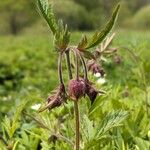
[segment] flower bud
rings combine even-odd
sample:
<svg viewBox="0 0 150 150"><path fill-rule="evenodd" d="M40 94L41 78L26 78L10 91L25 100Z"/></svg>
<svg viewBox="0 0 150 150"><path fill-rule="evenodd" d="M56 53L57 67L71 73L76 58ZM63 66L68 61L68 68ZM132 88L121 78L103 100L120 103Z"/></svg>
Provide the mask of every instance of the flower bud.
<svg viewBox="0 0 150 150"><path fill-rule="evenodd" d="M105 72L103 68L98 64L95 62L90 62L88 65L88 70L92 71L93 74L95 74L99 73L101 76L102 78L104 76Z"/></svg>
<svg viewBox="0 0 150 150"><path fill-rule="evenodd" d="M50 110L56 107L58 107L63 103L63 99L60 97L58 97L51 99L48 97L48 101L47 99L48 103L47 106L48 104L48 109Z"/></svg>
<svg viewBox="0 0 150 150"><path fill-rule="evenodd" d="M73 100L77 100L83 96L84 96L85 92L85 84L83 80L75 80L73 79L69 81L68 92L69 94Z"/></svg>
<svg viewBox="0 0 150 150"><path fill-rule="evenodd" d="M117 54L114 58L114 62L119 65L120 64L122 63L121 57L118 55Z"/></svg>
<svg viewBox="0 0 150 150"><path fill-rule="evenodd" d="M90 99L91 101L91 103L92 105L95 100L99 92L99 91L94 88L91 84L92 83L87 83L86 86L86 93Z"/></svg>
<svg viewBox="0 0 150 150"><path fill-rule="evenodd" d="M42 108L38 111L41 112L45 110L45 109L49 109L50 110L56 107L59 107L62 103L66 102L67 98L66 91L65 93L65 88L64 84L61 84L54 92L53 90L54 94L48 97L47 100L47 105L46 103L45 107Z"/></svg>

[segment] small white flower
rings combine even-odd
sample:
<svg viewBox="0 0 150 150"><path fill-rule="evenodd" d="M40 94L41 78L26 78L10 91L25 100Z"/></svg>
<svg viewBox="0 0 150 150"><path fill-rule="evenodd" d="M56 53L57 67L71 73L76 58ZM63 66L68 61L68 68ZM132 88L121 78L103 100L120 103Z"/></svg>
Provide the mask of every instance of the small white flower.
<svg viewBox="0 0 150 150"><path fill-rule="evenodd" d="M36 104L30 107L32 108L30 109L37 110L41 107L41 104L39 103L37 104Z"/></svg>
<svg viewBox="0 0 150 150"><path fill-rule="evenodd" d="M98 72L93 75L96 77L101 77L101 74Z"/></svg>
<svg viewBox="0 0 150 150"><path fill-rule="evenodd" d="M96 81L98 82L96 83L103 84L106 82L105 78L100 78Z"/></svg>

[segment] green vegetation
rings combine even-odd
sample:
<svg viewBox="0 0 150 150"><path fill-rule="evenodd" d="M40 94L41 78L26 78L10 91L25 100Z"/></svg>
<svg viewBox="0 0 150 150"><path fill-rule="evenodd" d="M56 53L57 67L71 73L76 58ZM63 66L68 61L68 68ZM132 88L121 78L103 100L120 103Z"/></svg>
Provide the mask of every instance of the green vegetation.
<svg viewBox="0 0 150 150"><path fill-rule="evenodd" d="M31 106L37 103L44 103L49 93L55 86L58 82L56 76L57 76L56 67L57 60L56 59L56 54L53 50L52 42L52 38L46 34L37 34L33 35L29 34L23 34L16 37L10 36L0 37L1 52L0 59L0 64L1 68L0 73L0 103L1 101L0 110L1 126L0 130L3 137L10 145L11 141L16 141L16 149L20 150L25 148L37 150L37 147L41 147L46 150L55 146L67 149L71 149L63 139L57 135L59 140L55 142L53 135L57 133L59 129L62 134L72 140L74 132L73 134L74 123L70 117L69 110L72 111L72 104L68 103L65 107L58 108L50 112L45 112L40 115L41 117L37 118L36 110L31 109ZM90 143L89 139L85 139L84 141L88 140L86 145L88 150L88 145L97 144L98 148L101 145L105 149L116 149L114 148L123 149L149 149L149 133L150 128L149 119L146 113L145 96L142 84L143 81L140 77L139 73L140 65L143 66L146 79L148 94L148 102L150 97L149 89L150 89L149 85L150 77L149 78L150 66L149 58L150 52L147 50L150 48L149 41L150 39L149 32L141 32L139 33L131 31L118 31L112 47L119 47L119 53L122 59L122 63L118 65L111 59L109 59L105 62L104 67L106 74L106 84L97 84L97 87L104 89L107 93L106 95L98 97L92 106L89 105L89 100L80 102L81 119L83 122L83 126L82 133L91 138L93 129L92 128L92 120L97 123L101 123L106 114L114 110L118 110L122 109L130 112L130 114L122 126L112 129L97 141ZM5 114L13 121L14 117L13 113L16 112L16 107L21 104L23 105L23 114L17 118L17 130L12 131L13 137L8 139L7 132L4 132L4 123L6 124L7 117L4 119ZM141 57L142 62L137 64L132 59L131 54L121 47L126 47L132 50L136 55ZM81 35L80 33L73 33L72 38L72 43L78 42ZM51 131L46 130L38 127L42 125L37 120L41 120L42 119ZM93 81L97 81L97 77L90 76ZM1 139L1 149L3 144ZM91 33L87 33L88 37Z"/></svg>
<svg viewBox="0 0 150 150"><path fill-rule="evenodd" d="M103 26L104 22L106 22L108 17L110 16L113 9L115 5L119 2L121 2L121 9L119 17L119 27L122 27L121 26L130 28L133 27L138 24L137 28L145 28L149 29L149 24L145 23L146 20L150 20L146 17L149 13L145 13L149 10L145 7L149 4L149 0L135 0L137 1L125 0L120 1L118 0L112 0L114 1L106 0L66 0L62 2L62 0L49 0L50 3L52 3L54 8L55 12L57 18L61 18L65 21L64 22L68 24L69 28L73 30L86 30L84 31L96 29L101 26ZM23 30L27 27L38 24L41 20L42 19L38 16L37 5L37 1L35 0L17 0L17 4L15 1L11 0L5 0L0 3L0 34L9 34L7 33L17 34ZM138 11L142 11L140 17L138 14ZM134 17L136 14L138 15L135 20ZM143 12L144 11L140 9L147 9Z"/></svg>
<svg viewBox="0 0 150 150"><path fill-rule="evenodd" d="M133 20L133 26L140 29L146 28L144 29L148 28L149 30L150 24L150 14L149 16L150 10L150 5L144 7L136 13Z"/></svg>
<svg viewBox="0 0 150 150"><path fill-rule="evenodd" d="M24 1L20 0L16 3L10 0L0 3L0 11L3 15L0 21L0 26L4 27L4 31L1 27L0 33L4 34L0 37L0 120L0 150L57 150L61 149L68 150L146 150L150 150L150 63L149 59L150 53L150 36L148 14L149 11L148 0L139 0L135 3L128 1L123 1L119 20L120 24L127 27L130 26L130 30L124 29L112 29L114 25L120 9L120 4L118 4L112 14L112 8L119 1L117 0L109 3L103 0L95 0L91 1L85 0L67 0L62 3L61 0L55 1L51 0L52 5L48 5L49 0L38 0L37 3L41 16L46 20L48 27L42 21L35 12L35 2L31 0ZM89 32L68 32L73 29L85 30L94 29L99 26L98 30ZM142 29L140 32L132 31L132 26L135 29ZM110 18L104 27L106 19L104 15ZM52 6L53 4L55 11L54 16ZM102 14L100 20L98 13ZM47 32L47 27L52 31ZM147 32L143 31L147 28ZM67 22L70 28L66 25Z"/></svg>
<svg viewBox="0 0 150 150"><path fill-rule="evenodd" d="M0 13L2 14L0 22L1 26L1 28L4 28L4 30L0 30L0 32L10 33L15 34L17 34L20 30L28 25L32 24L36 20L35 5L35 1L33 0L28 0L26 1L22 0L18 0L17 3L15 1L9 0L5 0L7 1L2 1L0 4Z"/></svg>

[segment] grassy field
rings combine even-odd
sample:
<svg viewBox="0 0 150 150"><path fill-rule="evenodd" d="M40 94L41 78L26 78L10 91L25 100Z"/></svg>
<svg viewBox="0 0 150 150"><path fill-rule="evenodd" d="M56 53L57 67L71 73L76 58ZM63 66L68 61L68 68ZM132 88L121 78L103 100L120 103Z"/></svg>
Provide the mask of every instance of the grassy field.
<svg viewBox="0 0 150 150"><path fill-rule="evenodd" d="M57 150L62 149L68 150L72 148L67 143L62 140L54 141L51 135L58 132L66 136L71 140L73 140L73 135L74 123L70 114L72 110L72 104L70 103L66 104L67 109L64 107L56 109L49 113L48 111L38 115L35 110L31 109L31 106L38 103L44 103L51 90L58 84L57 75L57 54L53 49L53 38L47 34L31 34L22 34L15 37L13 36L0 36L0 118L1 122L0 129L0 138L2 134L8 145L15 145L17 150L35 150L40 146L42 150L55 149ZM103 149L106 150L150 150L150 76L150 31L143 32L121 30L116 32L116 36L112 45L112 47L118 48L121 59L121 64L114 63L113 58L109 58L103 65L106 73L105 80L107 81L103 84L97 83L97 87L106 91L106 95L98 97L92 106L89 105L89 100L81 100L80 110L82 115L80 120L83 122L82 131L84 144L80 144L84 149L95 150ZM98 126L107 113L121 109L129 112L128 118L119 127L111 129L103 135L97 138L91 135L96 131L91 123L95 122L94 126ZM6 125L9 119L13 122L15 112L20 104L24 105L27 101L23 114L19 113L20 117L15 121L18 122L16 129L14 127L10 128ZM38 123L34 117L42 120L52 130L47 132L47 130L39 127ZM76 31L72 36L72 43L78 43L82 34ZM135 61L134 56L140 57L140 61ZM3 142L0 142L0 147L5 150ZM97 81L97 78L92 76L90 77L93 81ZM66 69L65 63L63 64L64 70ZM64 78L67 80L67 74ZM89 148L92 144L94 146ZM89 35L92 33L86 33ZM4 129L8 129L5 132ZM9 117L4 117L6 115Z"/></svg>

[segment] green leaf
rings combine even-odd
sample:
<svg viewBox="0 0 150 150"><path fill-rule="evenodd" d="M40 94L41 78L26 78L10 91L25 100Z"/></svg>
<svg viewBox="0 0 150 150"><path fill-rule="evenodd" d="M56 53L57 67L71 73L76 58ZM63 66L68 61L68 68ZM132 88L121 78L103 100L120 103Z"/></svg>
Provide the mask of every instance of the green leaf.
<svg viewBox="0 0 150 150"><path fill-rule="evenodd" d="M35 148L36 150L38 145L39 139L43 140L42 137L41 137L38 135L35 134L37 133L31 134L32 132L27 130L23 130L20 135L21 135L21 138L19 140L20 143L26 147L27 147L34 150Z"/></svg>
<svg viewBox="0 0 150 150"><path fill-rule="evenodd" d="M47 22L50 28L54 35L54 43L56 50L61 51L65 50L67 47L70 41L70 31L69 33L68 28L66 24L65 27L63 23L60 19L57 24L53 11L52 12L52 8L51 5L48 4L48 0L38 0L38 6L41 12L41 13Z"/></svg>
<svg viewBox="0 0 150 150"><path fill-rule="evenodd" d="M83 51L87 45L87 39L86 35L84 35L81 40L77 47L78 50Z"/></svg>
<svg viewBox="0 0 150 150"><path fill-rule="evenodd" d="M9 138L12 138L15 132L20 126L20 120L19 122L21 115L21 114L27 103L27 101L24 102L20 105L18 106L13 116L13 118L8 118L6 115L5 117L2 123L2 124L4 127L6 131L9 136Z"/></svg>
<svg viewBox="0 0 150 150"><path fill-rule="evenodd" d="M83 117L83 131L87 140L88 141L93 140L95 131L93 124L93 121L89 120L89 119L85 114Z"/></svg>
<svg viewBox="0 0 150 150"><path fill-rule="evenodd" d="M52 9L51 5L48 4L48 0L38 0L38 6L40 10L43 17L44 17L48 24L50 28L54 35L56 33L57 29L57 25L55 17L53 12Z"/></svg>
<svg viewBox="0 0 150 150"><path fill-rule="evenodd" d="M136 136L135 141L137 145L140 150L149 150L150 148L150 142L142 139L138 137L137 138Z"/></svg>
<svg viewBox="0 0 150 150"><path fill-rule="evenodd" d="M13 146L13 149L11 150L16 150L18 143L19 145L19 140L16 140Z"/></svg>
<svg viewBox="0 0 150 150"><path fill-rule="evenodd" d="M113 13L111 18L107 24L106 24L105 28L101 31L99 31L95 32L95 33L92 38L90 43L86 46L86 50L87 49L91 48L97 45L103 41L108 34L112 28L118 15L119 7L120 9L120 4L118 4Z"/></svg>
<svg viewBox="0 0 150 150"><path fill-rule="evenodd" d="M62 20L59 20L58 25L58 29L54 37L54 43L56 50L61 51L65 50L67 47L70 41L70 31L69 33L67 25L64 26Z"/></svg>
<svg viewBox="0 0 150 150"><path fill-rule="evenodd" d="M68 30L68 26L66 24L64 28L63 39L63 44L65 47L66 49L70 41L70 32Z"/></svg>
<svg viewBox="0 0 150 150"><path fill-rule="evenodd" d="M99 126L96 134L97 137L100 137L104 134L109 130L113 128L121 125L120 123L126 119L128 115L128 112L126 111L115 111L117 112L112 112L107 115L106 116L102 121L101 125Z"/></svg>

